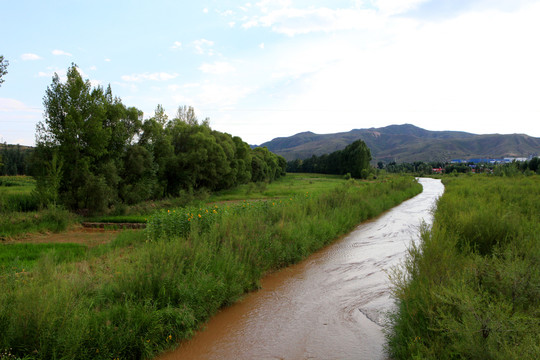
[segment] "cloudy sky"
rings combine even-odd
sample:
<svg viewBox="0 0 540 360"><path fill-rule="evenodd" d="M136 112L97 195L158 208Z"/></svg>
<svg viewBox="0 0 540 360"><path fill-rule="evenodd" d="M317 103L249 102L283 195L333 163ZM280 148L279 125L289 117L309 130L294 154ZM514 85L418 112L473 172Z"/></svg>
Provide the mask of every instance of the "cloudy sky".
<svg viewBox="0 0 540 360"><path fill-rule="evenodd" d="M55 71L63 78L71 63L77 64L83 76L97 86L111 85L114 95L120 97L125 105L138 107L149 118L160 103L172 117L180 105L194 106L200 118L209 117L212 128L238 136L250 144L260 144L271 139L304 131L329 133L396 124L410 123L429 130L457 130L475 133L523 133L540 138L540 0L338 0L186 1L156 1L1 0L0 52L9 62L8 72L0 89L0 141L33 145L36 122L43 120L43 97Z"/></svg>

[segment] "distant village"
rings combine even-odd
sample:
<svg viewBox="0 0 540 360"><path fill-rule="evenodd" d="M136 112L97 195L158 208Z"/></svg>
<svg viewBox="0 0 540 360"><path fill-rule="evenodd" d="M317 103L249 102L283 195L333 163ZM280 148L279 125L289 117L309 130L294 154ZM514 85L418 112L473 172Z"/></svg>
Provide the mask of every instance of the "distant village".
<svg viewBox="0 0 540 360"><path fill-rule="evenodd" d="M530 161L535 158L539 158L536 154L525 157L516 157L494 158L482 158L460 159L452 159L449 164L456 165L468 166L473 173L476 172L477 165L482 164L490 165L505 164L509 164L515 162L523 162ZM436 168L433 168L431 172L441 174L447 169L440 167ZM490 172L494 172L491 168L486 170Z"/></svg>
<svg viewBox="0 0 540 360"><path fill-rule="evenodd" d="M529 161L536 156L531 155L528 157L509 157L496 159L492 158L475 158L466 160L464 159L454 159L449 162L455 164L469 164L471 163L476 164L480 163L491 164L500 164L505 163L520 162Z"/></svg>

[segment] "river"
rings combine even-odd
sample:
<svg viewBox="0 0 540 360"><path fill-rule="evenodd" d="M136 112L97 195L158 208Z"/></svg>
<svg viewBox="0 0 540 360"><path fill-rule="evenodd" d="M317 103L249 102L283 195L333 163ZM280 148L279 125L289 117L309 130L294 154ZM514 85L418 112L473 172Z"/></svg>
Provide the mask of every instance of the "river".
<svg viewBox="0 0 540 360"><path fill-rule="evenodd" d="M370 221L361 224L354 231L300 263L269 275L263 279L261 289L248 295L241 301L223 310L211 319L204 330L196 334L192 339L181 344L178 349L158 358L163 360L184 359L288 359L387 359L383 348L385 341L382 329L386 314L394 305L390 295L389 270L403 261L411 241L418 241L418 231L422 220L429 224L432 220L431 210L444 189L440 180L420 178L419 182L424 186L422 193Z"/></svg>

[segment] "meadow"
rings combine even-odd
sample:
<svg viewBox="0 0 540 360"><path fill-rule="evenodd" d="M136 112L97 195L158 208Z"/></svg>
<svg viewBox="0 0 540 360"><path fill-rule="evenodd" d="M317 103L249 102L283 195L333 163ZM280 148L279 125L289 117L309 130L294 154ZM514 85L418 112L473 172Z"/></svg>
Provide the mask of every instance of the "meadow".
<svg viewBox="0 0 540 360"><path fill-rule="evenodd" d="M16 356L38 359L131 359L150 358L188 338L222 307L237 301L247 292L258 288L260 279L269 272L299 261L352 229L362 221L375 216L421 191L421 186L410 177L391 177L371 182L340 179L336 177L315 177L299 174L296 178L287 176L273 183L257 185L253 188L240 187L236 190L245 197L241 200L234 192L212 195L203 202L190 203L184 206L158 210L148 216L146 231L122 231L113 242L81 252L77 246L71 251L66 248L47 249L39 256L29 259L20 258L20 264L6 263L1 274L0 309L0 351L9 351ZM15 253L22 254L23 249L13 249Z"/></svg>
<svg viewBox="0 0 540 360"><path fill-rule="evenodd" d="M432 229L424 229L421 244L412 248L404 267L394 274L395 295L399 309L393 316L392 327L388 329L389 350L392 358L400 359L540 359L540 201L540 176L522 176L507 177L476 175L477 176L444 177L445 192L438 202Z"/></svg>
<svg viewBox="0 0 540 360"><path fill-rule="evenodd" d="M0 176L0 241L24 235L24 234L49 231L54 232L63 231L70 225L77 221L77 216L67 211L57 207L52 207L48 209L40 209L38 200L34 193L36 182L32 177L26 176Z"/></svg>

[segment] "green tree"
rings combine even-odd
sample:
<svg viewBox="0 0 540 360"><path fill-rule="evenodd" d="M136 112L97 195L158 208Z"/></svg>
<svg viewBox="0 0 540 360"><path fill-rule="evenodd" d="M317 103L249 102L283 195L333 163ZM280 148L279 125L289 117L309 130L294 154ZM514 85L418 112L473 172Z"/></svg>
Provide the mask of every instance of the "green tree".
<svg viewBox="0 0 540 360"><path fill-rule="evenodd" d="M357 140L349 145L342 151L343 165L344 167L342 169L343 173L350 172L352 177L357 178L366 178L370 171L362 171L365 170L369 170L370 167L371 155L370 151L366 144L361 140Z"/></svg>
<svg viewBox="0 0 540 360"><path fill-rule="evenodd" d="M64 204L73 209L86 209L96 212L102 211L118 200L118 188L121 181L120 173L123 167L124 153L140 130L142 113L134 108L126 108L119 99L113 97L110 85L105 92L101 87L92 88L89 80L83 80L75 64L71 65L67 72L67 79L65 83L61 82L59 76L55 74L51 84L47 89L44 99L45 112L43 121L38 124L36 139L38 155L43 165L51 160L53 152L58 154L59 161L63 164L62 179L59 190L60 198ZM39 173L44 174L46 169L42 169Z"/></svg>
<svg viewBox="0 0 540 360"><path fill-rule="evenodd" d="M10 63L6 60L5 60L3 55L0 55L0 85L5 81L3 78L7 73L7 67L9 64Z"/></svg>

